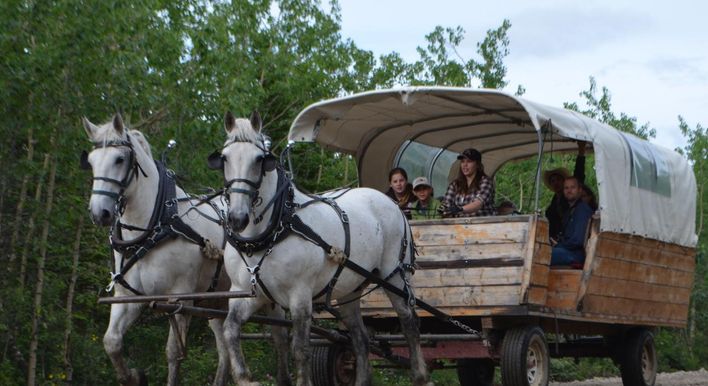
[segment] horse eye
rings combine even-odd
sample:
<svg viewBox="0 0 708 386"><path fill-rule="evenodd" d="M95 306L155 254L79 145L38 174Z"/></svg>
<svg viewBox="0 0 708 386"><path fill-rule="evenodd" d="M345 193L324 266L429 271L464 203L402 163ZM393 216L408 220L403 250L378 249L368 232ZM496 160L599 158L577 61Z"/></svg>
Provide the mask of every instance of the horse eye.
<svg viewBox="0 0 708 386"><path fill-rule="evenodd" d="M117 158L115 162L116 164L120 164L124 162L124 158L125 157L121 156Z"/></svg>

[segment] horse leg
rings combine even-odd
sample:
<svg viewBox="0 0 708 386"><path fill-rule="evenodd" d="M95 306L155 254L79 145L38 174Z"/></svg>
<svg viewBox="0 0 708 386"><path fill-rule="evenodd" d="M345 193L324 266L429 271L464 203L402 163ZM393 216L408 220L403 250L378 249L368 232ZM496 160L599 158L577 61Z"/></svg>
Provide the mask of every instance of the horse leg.
<svg viewBox="0 0 708 386"><path fill-rule="evenodd" d="M429 376L420 345L419 323L417 315L412 308L408 305L407 300L397 295L387 291L387 295L391 302L393 307L397 314L401 323L402 331L406 338L409 347L412 383L414 385L433 385L429 381Z"/></svg>
<svg viewBox="0 0 708 386"><path fill-rule="evenodd" d="M260 383L251 381L251 375L246 365L242 350L240 337L243 324L247 321L260 306L252 299L231 299L229 302L229 311L224 323L224 337L229 355L231 371L234 382L240 386L258 386Z"/></svg>
<svg viewBox="0 0 708 386"><path fill-rule="evenodd" d="M227 383L227 379L229 368L229 357L224 336L223 326L224 320L215 318L209 320L209 325L214 334L215 338L218 356L218 365L215 377L214 378L212 386L225 386Z"/></svg>
<svg viewBox="0 0 708 386"><path fill-rule="evenodd" d="M125 359L122 354L123 340L126 332L140 314L143 304L125 303L127 304L112 304L109 324L103 338L104 349L109 357L116 372L118 380L121 385L132 386L139 386L147 383L145 376L140 370L129 368Z"/></svg>
<svg viewBox="0 0 708 386"><path fill-rule="evenodd" d="M292 383L290 378L289 365L288 329L285 327L271 326L271 332L274 344L277 361L277 384L280 386L290 386ZM267 315L275 318L284 319L286 317L284 309L278 305L273 305L271 306L266 306L267 310Z"/></svg>
<svg viewBox="0 0 708 386"><path fill-rule="evenodd" d="M186 355L186 338L191 316L180 314L170 315L170 328L166 348L166 353L168 364L168 376L167 385L171 386L175 386L179 384L179 369L182 361Z"/></svg>
<svg viewBox="0 0 708 386"><path fill-rule="evenodd" d="M353 302L344 304L339 309L342 320L349 331L356 359L356 380L355 385L360 386L369 386L372 382L371 378L372 368L368 359L369 349L369 341L365 326L362 319L359 300Z"/></svg>
<svg viewBox="0 0 708 386"><path fill-rule="evenodd" d="M296 384L299 386L312 386L311 365L311 358L310 335L312 312L312 303L310 295L304 295L300 298L293 298L290 303L290 308L293 325L293 335L291 347L296 367Z"/></svg>

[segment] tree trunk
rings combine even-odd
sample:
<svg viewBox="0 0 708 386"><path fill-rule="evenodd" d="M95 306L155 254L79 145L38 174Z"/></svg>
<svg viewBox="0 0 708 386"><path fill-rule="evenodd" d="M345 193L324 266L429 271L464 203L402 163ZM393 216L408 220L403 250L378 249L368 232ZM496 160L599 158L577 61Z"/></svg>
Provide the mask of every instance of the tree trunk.
<svg viewBox="0 0 708 386"><path fill-rule="evenodd" d="M74 292L78 276L78 267L80 255L80 251L82 231L85 216L79 216L75 240L71 276L67 293L66 306L66 316L64 338L63 358L66 375L66 382L71 383L73 379L73 369L70 358L70 339L73 325L72 320Z"/></svg>
<svg viewBox="0 0 708 386"><path fill-rule="evenodd" d="M349 155L345 154L341 154L344 158L345 165L344 176L344 180L342 186L347 186L349 183L349 166L350 160Z"/></svg>
<svg viewBox="0 0 708 386"><path fill-rule="evenodd" d="M20 287L24 289L26 275L28 256L31 251L32 247L35 243L32 242L35 228L35 218L38 216L35 210L29 220L28 228L25 233L24 246L20 263L20 271L19 275ZM38 205L41 201L41 195L43 187L43 180L49 166L50 155L45 153L42 169L35 192L34 201Z"/></svg>
<svg viewBox="0 0 708 386"><path fill-rule="evenodd" d="M23 223L22 218L23 209L25 204L30 174L28 172L23 178L20 189L20 192L18 198L18 203L15 211L14 222L14 226L10 241L10 247L9 245L10 254L9 259L10 263L7 269L12 272L14 269L14 262L17 256L15 249L21 228ZM33 130L31 126L28 129L27 158L29 165L32 162L34 149L33 142Z"/></svg>
<svg viewBox="0 0 708 386"><path fill-rule="evenodd" d="M5 195L7 182L6 179L3 179L2 184L0 187L0 234L2 234L3 220L2 222L4 203Z"/></svg>
<svg viewBox="0 0 708 386"><path fill-rule="evenodd" d="M34 303L32 319L32 326L30 338L27 383L28 386L34 386L35 384L37 357L37 352L39 336L39 322L42 312L41 308L44 280L44 270L47 252L47 242L54 196L54 192L57 163L56 161L52 163L48 184L46 205L42 233L40 243L40 252L37 270L36 286L34 294ZM50 149L55 149L55 139L53 135L52 139Z"/></svg>

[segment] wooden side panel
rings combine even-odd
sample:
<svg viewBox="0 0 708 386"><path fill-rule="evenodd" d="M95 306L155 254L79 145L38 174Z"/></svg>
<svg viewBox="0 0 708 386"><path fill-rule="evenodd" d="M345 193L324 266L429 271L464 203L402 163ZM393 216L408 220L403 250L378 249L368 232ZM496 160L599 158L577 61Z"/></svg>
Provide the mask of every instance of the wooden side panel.
<svg viewBox="0 0 708 386"><path fill-rule="evenodd" d="M583 314L602 315L617 319L656 320L656 325L686 325L689 303L695 268L695 250L639 237L605 232L599 235L592 275L588 280L587 289L581 303Z"/></svg>
<svg viewBox="0 0 708 386"><path fill-rule="evenodd" d="M424 301L453 315L486 315L492 310L506 310L519 305L524 267L524 254L528 237L529 217L524 216L454 220L448 224L443 222L411 223L415 243L419 254L416 260L418 268L411 280L416 296ZM395 316L388 298L383 290L378 289L362 298L362 313L367 316Z"/></svg>
<svg viewBox="0 0 708 386"><path fill-rule="evenodd" d="M548 294L546 306L555 309L575 310L576 306L576 297L582 276L582 270L562 269L551 269L548 278Z"/></svg>
<svg viewBox="0 0 708 386"><path fill-rule="evenodd" d="M529 242L529 247L530 253L527 257L530 270L529 284L525 301L529 304L533 304L542 305L546 304L548 295L548 278L551 253L551 248L548 237L549 227L546 219L537 218L535 222L535 231L533 235L533 240Z"/></svg>

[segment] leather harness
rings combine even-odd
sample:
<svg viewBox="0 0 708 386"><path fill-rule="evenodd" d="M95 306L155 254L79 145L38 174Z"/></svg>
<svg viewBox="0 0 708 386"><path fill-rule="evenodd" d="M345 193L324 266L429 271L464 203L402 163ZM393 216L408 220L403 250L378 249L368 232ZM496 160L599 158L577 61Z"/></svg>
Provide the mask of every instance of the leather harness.
<svg viewBox="0 0 708 386"><path fill-rule="evenodd" d="M176 198L176 184L173 172L166 169L163 163L157 160L154 161L158 171L158 191L152 215L147 227L142 228L121 223L120 218L125 209L125 199L124 192L133 179L139 177L138 170L142 172L143 176L147 176L135 158L133 146L129 135L126 140L94 143L94 148L126 146L130 149L129 156L129 167L125 177L120 181L105 177L93 177L94 180L103 180L117 185L121 188L118 193L102 190L92 190L92 194L105 195L116 199L116 205L114 209L116 220L111 227L109 234L111 248L121 254L119 267L115 267L115 261L111 258L112 264L111 281L105 290L111 292L116 282L136 295L145 295L127 283L124 277L129 270L151 250L165 240L170 240L180 237L203 248L207 245L207 240L187 224L183 222L178 212L178 206L179 202L194 200L194 197ZM216 289L223 264L223 259L218 259L217 267L207 292L211 292ZM123 239L123 229L143 231L142 235L134 239L127 241ZM200 211L200 215L222 226L222 219L215 219ZM87 154L84 150L81 157L82 168L88 167ZM208 200L200 200L200 203L208 203L218 216L219 211L215 204Z"/></svg>

